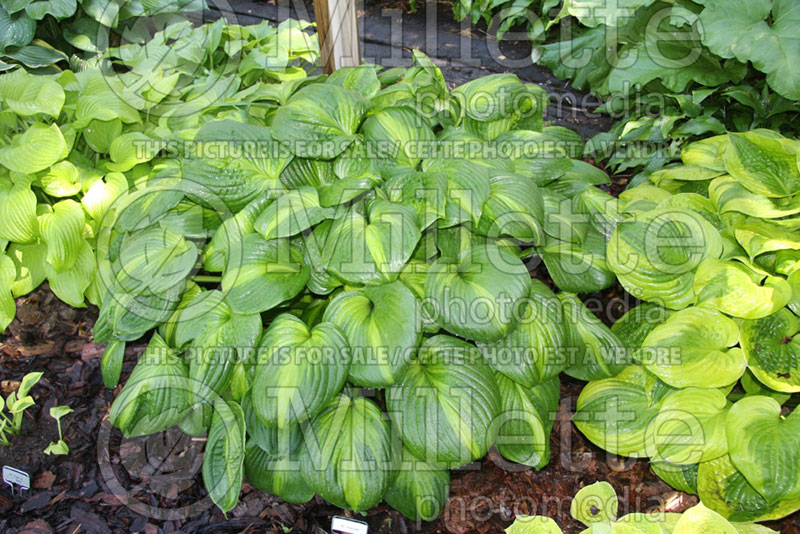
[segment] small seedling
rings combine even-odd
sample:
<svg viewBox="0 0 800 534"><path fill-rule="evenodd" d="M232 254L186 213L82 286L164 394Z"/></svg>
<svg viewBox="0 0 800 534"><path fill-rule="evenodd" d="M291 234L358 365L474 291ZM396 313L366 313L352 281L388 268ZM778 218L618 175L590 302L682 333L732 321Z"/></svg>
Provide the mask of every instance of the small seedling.
<svg viewBox="0 0 800 534"><path fill-rule="evenodd" d="M0 396L0 445L10 445L9 435L19 435L21 428L24 411L35 404L33 398L27 394L33 386L41 379L43 373L37 372L27 374L23 377L17 390L8 395L4 402ZM2 411L5 405L8 415Z"/></svg>
<svg viewBox="0 0 800 534"><path fill-rule="evenodd" d="M57 423L59 436L59 442L51 442L44 451L45 454L65 455L69 453L69 447L63 439L61 424L60 419L74 410L71 407L63 405L64 406L55 406L50 408L49 412L51 417L55 419Z"/></svg>

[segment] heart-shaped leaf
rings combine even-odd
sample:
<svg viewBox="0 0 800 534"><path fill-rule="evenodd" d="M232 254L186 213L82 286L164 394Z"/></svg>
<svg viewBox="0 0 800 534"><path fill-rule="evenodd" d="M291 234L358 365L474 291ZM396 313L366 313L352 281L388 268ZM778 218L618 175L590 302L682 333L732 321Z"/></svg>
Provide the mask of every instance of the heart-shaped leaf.
<svg viewBox="0 0 800 534"><path fill-rule="evenodd" d="M773 390L791 393L800 391L800 338L794 339L800 327L800 320L792 313L786 309L782 309L772 315L756 320L744 321L741 328L740 343L748 362L749 368L758 380Z"/></svg>

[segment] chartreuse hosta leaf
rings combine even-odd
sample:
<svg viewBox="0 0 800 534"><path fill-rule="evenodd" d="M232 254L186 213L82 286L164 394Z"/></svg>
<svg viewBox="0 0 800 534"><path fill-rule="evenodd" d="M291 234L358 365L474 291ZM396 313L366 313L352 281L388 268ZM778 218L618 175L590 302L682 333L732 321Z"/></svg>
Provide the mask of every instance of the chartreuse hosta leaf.
<svg viewBox="0 0 800 534"><path fill-rule="evenodd" d="M366 216L351 208L344 216L333 221L323 248L323 256L328 260L327 268L328 272L345 281L355 284L378 285L395 280L406 263L410 258L421 236L417 223L417 216L412 208L384 200L378 199L369 204Z"/></svg>
<svg viewBox="0 0 800 534"><path fill-rule="evenodd" d="M391 385L400 379L411 358L415 356L421 333L421 325L416 313L417 302L410 290L400 280L379 286L368 286L362 289L343 292L334 297L327 306L323 319L336 325L343 331L349 343L352 357L349 373L350 381L358 385L370 387L383 387Z"/></svg>
<svg viewBox="0 0 800 534"><path fill-rule="evenodd" d="M513 524L504 531L508 534L563 534L563 532L558 526L554 520L550 518L542 516L535 516L517 515Z"/></svg>
<svg viewBox="0 0 800 534"><path fill-rule="evenodd" d="M42 241L46 244L47 248L46 260L56 272L62 272L73 267L77 259L81 246L85 221L84 212L80 204L68 198L53 205L52 210L39 216L39 227Z"/></svg>
<svg viewBox="0 0 800 534"><path fill-rule="evenodd" d="M13 260L6 255L0 252L0 332L4 331L14 318L16 311L16 307L12 293L12 285L16 276L16 270Z"/></svg>
<svg viewBox="0 0 800 534"><path fill-rule="evenodd" d="M23 132L14 136L9 144L0 148L0 164L12 171L24 174L33 174L46 169L67 156L69 149L62 132L56 124L47 125L40 122L36 122Z"/></svg>
<svg viewBox="0 0 800 534"><path fill-rule="evenodd" d="M748 320L743 322L740 335L740 344L747 359L749 368L758 380L771 389L789 393L800 392L800 338L795 337L800 327L800 319L787 309L782 309L769 316L755 320Z"/></svg>
<svg viewBox="0 0 800 534"><path fill-rule="evenodd" d="M578 399L576 413L573 418L576 427L591 441L605 450L619 455L639 457L647 456L648 449L646 442L648 430L653 419L658 413L663 399L655 393L659 390L658 380L647 373L641 366L632 365L621 372L618 376L590 382L583 389Z"/></svg>
<svg viewBox="0 0 800 534"><path fill-rule="evenodd" d="M272 123L272 135L285 144L295 156L319 159L332 159L344 151L355 139L355 135L370 105L368 101L354 93L334 84L317 83L306 86L295 93L286 105L281 106L276 113Z"/></svg>
<svg viewBox="0 0 800 534"><path fill-rule="evenodd" d="M74 307L85 307L84 296L95 279L97 267L96 258L91 246L84 238L77 243L77 254L75 262L70 269L58 272L46 261L43 265L50 288L59 299Z"/></svg>
<svg viewBox="0 0 800 534"><path fill-rule="evenodd" d="M797 163L796 148L792 147L791 141L764 134L759 129L744 133L732 133L727 136L730 142L725 151L724 160L727 172L753 193L772 198L788 197L796 194L800 185L800 170Z"/></svg>
<svg viewBox="0 0 800 534"><path fill-rule="evenodd" d="M781 406L773 398L761 396L750 396L738 401L731 409L728 417L727 432L729 452L732 462L758 493L762 495L768 503L773 504L779 501L800 497L800 411L796 410L784 417L781 413Z"/></svg>
<svg viewBox="0 0 800 534"><path fill-rule="evenodd" d="M267 240L277 238L290 237L310 228L325 219L332 217L333 213L331 209L324 209L320 205L317 191L311 187L302 187L297 190L287 192L280 195L263 209L259 214L253 224L255 230Z"/></svg>
<svg viewBox="0 0 800 534"><path fill-rule="evenodd" d="M13 182L6 178L0 177L0 217L4 221L0 228L0 238L16 243L25 244L34 242L39 232L36 208L37 202L35 193L31 189L29 182L24 180Z"/></svg>
<svg viewBox="0 0 800 534"><path fill-rule="evenodd" d="M381 158L378 162L387 166L400 166L414 169L423 157L427 157L426 151L432 147L435 137L426 120L411 109L406 107L387 107L373 114L365 120L361 129L368 147L372 145L376 154Z"/></svg>
<svg viewBox="0 0 800 534"><path fill-rule="evenodd" d="M463 464L481 457L494 442L498 430L496 418L502 408L502 400L491 369L484 363L479 351L472 345L462 340L444 335L437 335L427 340L420 348L417 359L412 361L401 381L387 390L387 407L406 446L415 454L426 461Z"/></svg>
<svg viewBox="0 0 800 534"><path fill-rule="evenodd" d="M312 490L333 505L360 512L369 509L379 503L392 483L400 457L400 443L393 440L390 425L385 415L373 401L362 397L354 398L342 394L330 400L318 415L311 420L301 459L301 466L303 478Z"/></svg>
<svg viewBox="0 0 800 534"><path fill-rule="evenodd" d="M584 487L575 495L570 507L570 515L575 519L590 527L595 523L602 523L609 524L617 520L618 499L615 491L611 485L607 482L601 481Z"/></svg>
<svg viewBox="0 0 800 534"><path fill-rule="evenodd" d="M385 501L408 518L415 521L432 521L440 515L448 500L450 481L450 474L446 466L422 460L404 446L402 454L402 459L398 466L396 477L384 497Z"/></svg>
<svg viewBox="0 0 800 534"><path fill-rule="evenodd" d="M567 330L573 332L573 340L567 347L566 353L569 365L564 369L566 374L582 380L593 380L616 376L630 361L630 355L618 337L593 314L586 307L576 295L569 293L563 292L558 294L563 306L563 316Z"/></svg>
<svg viewBox="0 0 800 534"><path fill-rule="evenodd" d="M264 424L284 428L312 417L320 411L324 405L339 393L347 377L350 364L349 345L342 331L332 323L322 322L310 329L300 318L290 314L282 314L274 319L262 337L258 351L257 364L254 370L252 398L258 416Z"/></svg>
<svg viewBox="0 0 800 534"><path fill-rule="evenodd" d="M613 324L611 330L628 350L632 350L640 348L648 334L656 327L664 322L671 312L655 303L643 303L628 311Z"/></svg>
<svg viewBox="0 0 800 534"><path fill-rule="evenodd" d="M734 321L714 310L693 307L673 313L665 322L652 330L645 339L638 357L647 369L669 385L680 388L688 387L713 388L728 386L736 382L746 370L746 360L741 348L731 348L739 341L739 327Z"/></svg>
<svg viewBox="0 0 800 534"><path fill-rule="evenodd" d="M65 101L65 92L61 85L52 77L36 75L29 73L22 69L3 75L0 79L0 96L9 109L20 116L30 116L42 113L57 118Z"/></svg>
<svg viewBox="0 0 800 534"><path fill-rule="evenodd" d="M755 319L767 316L784 307L791 298L792 290L788 282L782 277L766 276L756 273L747 266L737 261L725 261L714 259L705 259L698 267L694 281L694 290L697 296L697 305L706 308L716 309L729 315L749 319Z"/></svg>
<svg viewBox="0 0 800 534"><path fill-rule="evenodd" d="M777 225L766 221L751 220L737 226L734 231L735 238L752 259L761 254L781 250L795 250L800 249L800 232L786 230Z"/></svg>
<svg viewBox="0 0 800 534"><path fill-rule="evenodd" d="M607 256L608 265L625 288L638 298L658 303L670 309L681 309L693 303L695 298L693 288L694 272L701 261L707 258L718 258L722 253L722 242L719 232L698 213L685 209L666 208L646 212L637 217L620 222L608 243Z"/></svg>
<svg viewBox="0 0 800 534"><path fill-rule="evenodd" d="M516 304L529 293L530 279L527 269L519 258L506 250L493 245L474 245L462 251L458 258L441 258L431 265L425 282L426 302L430 304L434 319L445 329L454 334L481 342L490 342L500 339L512 329L516 321L513 311Z"/></svg>
<svg viewBox="0 0 800 534"><path fill-rule="evenodd" d="M557 376L532 388L525 387L497 372L494 377L501 395L502 407L498 424L498 432L496 444L501 454L511 461L541 469L547 464L550 458L550 434L558 407L560 384Z"/></svg>
<svg viewBox="0 0 800 534"><path fill-rule="evenodd" d="M696 506L683 513L680 519L675 526L672 534L691 534L703 532L712 532L720 534L739 534L739 531L722 516L700 503Z"/></svg>
<svg viewBox="0 0 800 534"><path fill-rule="evenodd" d="M253 233L244 236L241 242L228 251L228 261L222 278L221 287L232 310L243 314L256 313L268 310L295 296L304 288L309 276L309 267L304 265L302 252L287 239L274 239L266 242L260 234Z"/></svg>
<svg viewBox="0 0 800 534"><path fill-rule="evenodd" d="M88 214L94 219L96 223L100 223L109 209L119 197L128 191L129 184L123 173L112 172L107 174L90 185L88 189L81 199L81 203Z"/></svg>
<svg viewBox="0 0 800 534"><path fill-rule="evenodd" d="M569 364L569 356L572 351L577 350L576 337L566 322L561 300L542 282L532 278L520 318L520 322L505 336L496 342L478 345L482 352L485 360L492 368L527 388L531 388L556 376Z"/></svg>
<svg viewBox="0 0 800 534"><path fill-rule="evenodd" d="M168 346L158 334L154 334L147 347L123 388L112 404L109 415L112 424L118 428L127 436L139 436L159 432L181 421L186 415L191 405L191 388L188 378L188 367L172 348Z"/></svg>
<svg viewBox="0 0 800 534"><path fill-rule="evenodd" d="M238 501L244 474L243 464L245 457L245 422L241 407L234 401L226 401L220 398L214 402L214 412L205 448L202 470L203 479L205 487L214 503L224 512L228 512L235 507Z"/></svg>
<svg viewBox="0 0 800 534"><path fill-rule="evenodd" d="M716 205L720 213L737 212L750 216L768 219L783 217L800 213L800 196L794 196L788 204L780 203L773 199L763 195L755 194L747 189L737 180L728 174L713 180L709 185L709 197Z"/></svg>
<svg viewBox="0 0 800 534"><path fill-rule="evenodd" d="M190 378L219 393L223 392L231 382L237 361L244 360L249 351L254 351L261 332L261 317L257 314L238 314L232 311L222 292L215 290L203 292L195 298L180 312L175 332L175 344L180 347L187 347L186 361L189 365L189 374Z"/></svg>

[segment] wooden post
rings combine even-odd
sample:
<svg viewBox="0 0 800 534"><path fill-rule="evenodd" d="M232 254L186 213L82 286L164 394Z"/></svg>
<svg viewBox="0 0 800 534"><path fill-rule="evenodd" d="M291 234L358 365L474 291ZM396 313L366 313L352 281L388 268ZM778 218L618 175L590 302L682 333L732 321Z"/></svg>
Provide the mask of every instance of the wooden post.
<svg viewBox="0 0 800 534"><path fill-rule="evenodd" d="M341 67L361 65L355 0L314 0L314 7L321 52L323 72L329 74Z"/></svg>

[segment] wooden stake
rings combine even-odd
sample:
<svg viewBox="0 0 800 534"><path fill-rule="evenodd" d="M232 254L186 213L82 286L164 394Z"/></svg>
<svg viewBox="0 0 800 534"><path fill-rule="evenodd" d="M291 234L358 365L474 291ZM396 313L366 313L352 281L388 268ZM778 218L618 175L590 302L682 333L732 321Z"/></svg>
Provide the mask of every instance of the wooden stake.
<svg viewBox="0 0 800 534"><path fill-rule="evenodd" d="M355 0L314 0L314 7L321 52L323 72L329 74L341 67L361 65Z"/></svg>

